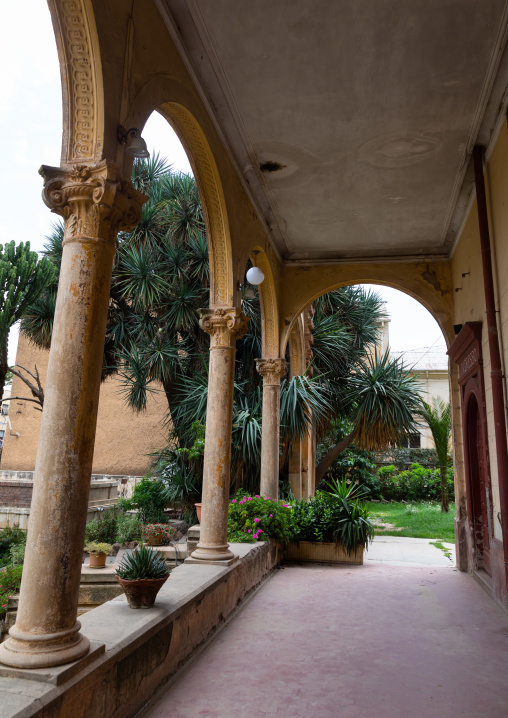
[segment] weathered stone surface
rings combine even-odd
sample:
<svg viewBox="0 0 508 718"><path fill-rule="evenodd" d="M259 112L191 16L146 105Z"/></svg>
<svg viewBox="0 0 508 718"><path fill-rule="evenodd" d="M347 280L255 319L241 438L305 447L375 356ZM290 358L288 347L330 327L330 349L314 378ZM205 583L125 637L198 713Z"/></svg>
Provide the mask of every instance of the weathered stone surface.
<svg viewBox="0 0 508 718"><path fill-rule="evenodd" d="M5 686L18 686L21 692L2 704L1 718L72 718L129 718L135 715L160 686L169 680L192 654L235 609L244 597L255 588L281 559L281 550L274 544L232 544L232 549L239 560L231 567L202 564L177 566L159 593L154 608L146 611L132 611L127 605L125 597L121 596L82 616L82 633L92 642L105 644L105 653L91 663L75 662L78 672L63 685L54 685L59 679L54 676L67 675L68 666L56 667L47 672L53 682L36 683L38 672L25 672L32 680L16 680L0 677L0 696L4 694ZM27 692L32 684L37 688L29 701Z"/></svg>

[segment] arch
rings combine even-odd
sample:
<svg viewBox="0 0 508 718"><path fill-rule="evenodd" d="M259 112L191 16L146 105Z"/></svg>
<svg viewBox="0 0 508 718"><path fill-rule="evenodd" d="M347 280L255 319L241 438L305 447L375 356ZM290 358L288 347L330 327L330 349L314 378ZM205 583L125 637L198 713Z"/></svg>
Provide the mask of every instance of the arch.
<svg viewBox="0 0 508 718"><path fill-rule="evenodd" d="M174 102L167 102L160 106L159 110L176 132L187 154L195 177L202 203L207 235L210 264L210 306L234 306L234 296L231 241L225 197L217 166L208 142L202 129L190 111L181 104Z"/></svg>
<svg viewBox="0 0 508 718"><path fill-rule="evenodd" d="M306 367L305 362L304 318L303 314L300 314L294 323L288 337L290 364L290 375L291 377L304 375Z"/></svg>
<svg viewBox="0 0 508 718"><path fill-rule="evenodd" d="M60 64L63 107L63 127L61 161L61 165L78 164L93 164L102 159L102 153L104 134L104 98L102 68L98 37L91 0L48 0L56 41Z"/></svg>
<svg viewBox="0 0 508 718"><path fill-rule="evenodd" d="M265 251L259 246L255 246L252 250L250 259L254 262L254 252L257 252L256 259L256 264L263 272L265 276L264 280L258 287L261 306L262 353L263 358L278 358L284 354L279 355L279 321L277 296L274 278L271 265L268 257Z"/></svg>
<svg viewBox="0 0 508 718"><path fill-rule="evenodd" d="M374 284L391 287L411 296L426 308L437 322L444 336L447 347L453 342L453 299L450 268L447 263L409 263L374 265L369 270L368 265L323 266L304 268L292 267L291 275L286 276L282 296L285 300L282 307L280 343L281 351L285 351L289 334L296 319L306 307L322 295L341 287L359 284ZM334 274L342 277L338 281Z"/></svg>

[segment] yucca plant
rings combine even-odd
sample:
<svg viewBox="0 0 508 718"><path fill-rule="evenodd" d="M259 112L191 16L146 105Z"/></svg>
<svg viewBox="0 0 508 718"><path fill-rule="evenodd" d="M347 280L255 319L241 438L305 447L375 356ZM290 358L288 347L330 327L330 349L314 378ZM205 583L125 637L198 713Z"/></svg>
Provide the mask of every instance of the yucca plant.
<svg viewBox="0 0 508 718"><path fill-rule="evenodd" d="M335 541L341 544L349 556L353 552L356 554L361 545L365 550L370 542L374 537L374 528L372 523L369 518L368 508L357 498L354 502L347 502L347 504L343 504L343 509L344 515L339 521L334 534Z"/></svg>
<svg viewBox="0 0 508 718"><path fill-rule="evenodd" d="M132 581L146 579L161 579L167 577L170 573L163 556L157 551L146 546L142 546L135 549L131 554L127 554L123 559L115 574L124 580Z"/></svg>

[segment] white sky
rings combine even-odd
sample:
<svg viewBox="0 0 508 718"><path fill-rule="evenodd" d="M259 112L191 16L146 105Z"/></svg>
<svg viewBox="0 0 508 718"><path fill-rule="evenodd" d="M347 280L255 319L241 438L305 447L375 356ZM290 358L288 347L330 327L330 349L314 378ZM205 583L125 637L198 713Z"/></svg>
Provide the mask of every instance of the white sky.
<svg viewBox="0 0 508 718"><path fill-rule="evenodd" d="M2 3L2 21L4 30L0 44L0 65L2 69L2 80L0 96L0 129L2 140L0 176L0 195L2 202L0 217L0 243L30 241L32 248L40 252L55 218L41 201L42 180L37 172L41 164L59 166L61 138L61 100L60 77L57 53L48 7L44 0L24 0L16 3ZM390 334L392 349L401 350L443 343L439 327L427 310L410 297L390 288L376 286L375 288L388 303L388 311L391 316ZM186 155L172 129L160 115L154 113L142 133L150 151L154 148L167 158L176 170L191 171ZM11 333L9 348L9 362L14 364L17 332L15 327ZM18 33L6 29L23 27L23 42Z"/></svg>

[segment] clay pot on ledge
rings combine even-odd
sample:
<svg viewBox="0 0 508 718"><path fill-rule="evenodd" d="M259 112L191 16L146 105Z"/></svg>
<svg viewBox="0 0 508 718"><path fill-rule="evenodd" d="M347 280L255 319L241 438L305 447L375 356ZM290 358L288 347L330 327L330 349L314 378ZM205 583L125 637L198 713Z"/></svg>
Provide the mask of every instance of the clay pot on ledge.
<svg viewBox="0 0 508 718"><path fill-rule="evenodd" d="M196 510L197 514L198 523L202 522L201 521L201 514L202 504L200 503L195 503Z"/></svg>
<svg viewBox="0 0 508 718"><path fill-rule="evenodd" d="M116 579L121 586L127 598L130 608L135 609L145 609L153 607L157 594L169 577L169 576L158 579L142 579L132 580L122 579L117 574Z"/></svg>
<svg viewBox="0 0 508 718"><path fill-rule="evenodd" d="M108 554L104 553L94 554L90 553L90 568L105 568L107 555Z"/></svg>

